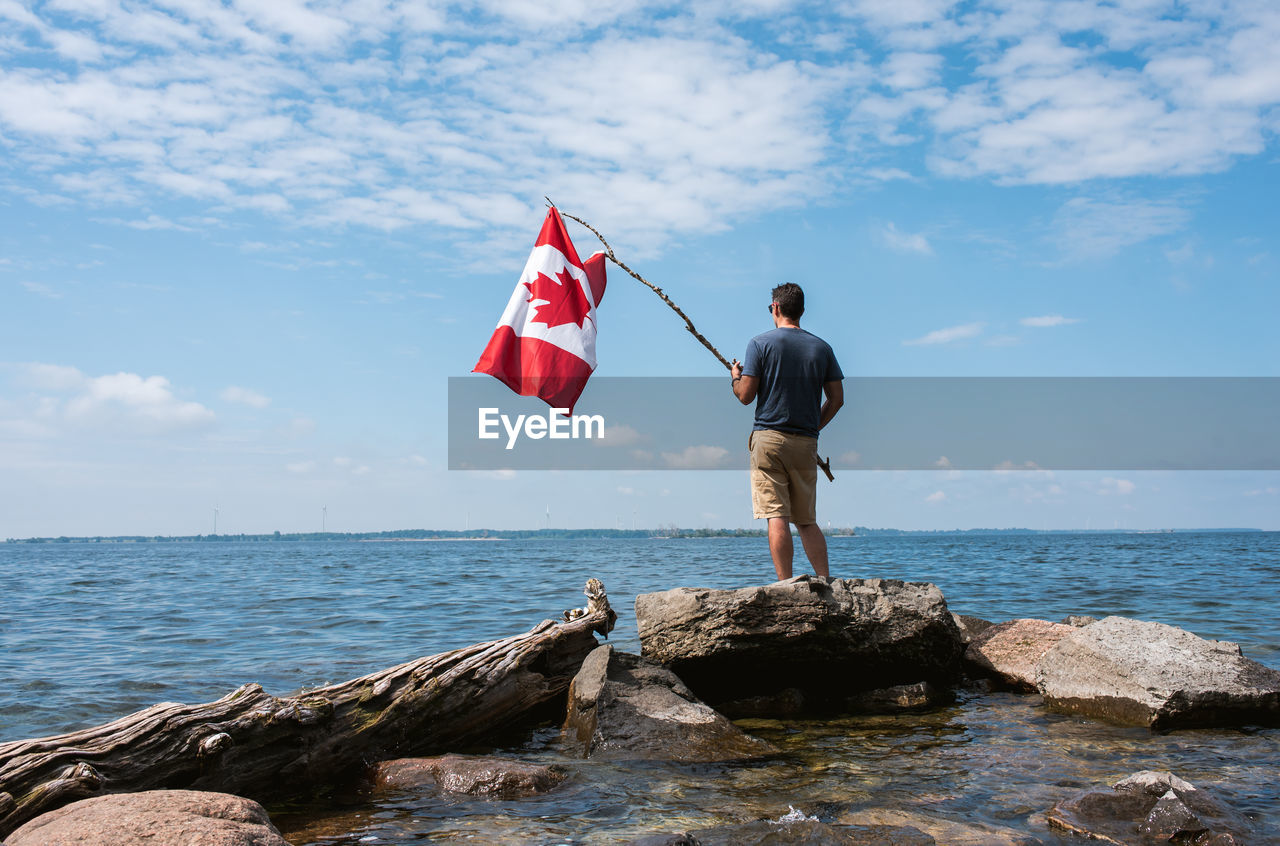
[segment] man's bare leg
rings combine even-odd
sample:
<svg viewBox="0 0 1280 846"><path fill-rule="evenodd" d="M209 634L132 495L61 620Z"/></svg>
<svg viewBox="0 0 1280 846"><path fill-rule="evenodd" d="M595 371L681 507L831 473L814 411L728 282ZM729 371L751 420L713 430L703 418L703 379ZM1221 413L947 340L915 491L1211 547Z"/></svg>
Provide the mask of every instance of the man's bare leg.
<svg viewBox="0 0 1280 846"><path fill-rule="evenodd" d="M769 517L768 522L768 536L770 551L778 580L783 580L791 578L794 549L788 518L779 517Z"/></svg>
<svg viewBox="0 0 1280 846"><path fill-rule="evenodd" d="M819 525L815 523L796 527L800 535L805 553L813 568L816 575L823 578L829 578L828 555L827 543Z"/></svg>

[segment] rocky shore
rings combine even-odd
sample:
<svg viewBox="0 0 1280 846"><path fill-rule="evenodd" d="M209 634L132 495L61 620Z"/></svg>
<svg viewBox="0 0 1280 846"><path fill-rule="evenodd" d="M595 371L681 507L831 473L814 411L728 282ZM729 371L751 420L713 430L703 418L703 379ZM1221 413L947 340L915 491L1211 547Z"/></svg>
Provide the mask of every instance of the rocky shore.
<svg viewBox="0 0 1280 846"><path fill-rule="evenodd" d="M559 742L567 757L584 761L739 762L744 766L778 755L777 747L748 733L754 721L829 718L852 713L897 713L933 709L950 701L959 687L976 685L1021 693L1049 712L1161 732L1198 728L1280 724L1280 674L1243 656L1236 644L1204 640L1180 628L1120 617L992 622L953 615L935 585L876 579L823 580L802 576L782 582L730 591L683 588L638 596L635 605L642 654L632 655L602 644L579 659L564 699ZM257 802L217 792L161 789L108 794L73 802L29 821L3 839L5 846L63 843L140 844L191 842L232 845L285 843ZM1060 833L1116 843L1252 843L1260 821L1232 809L1232 803L1167 771L1143 771L1109 785L1064 791L1054 806L1042 808L1046 823ZM829 809L825 814L747 821L709 828L655 832L636 844L768 843L1033 843L1025 833L901 812ZM367 791L428 791L518 799L563 790L573 766L542 766L505 757L448 754L429 758L398 758L354 774ZM0 815L29 797L12 795L4 779L9 765L0 756ZM185 831L186 842L163 833ZM530 721L547 716L530 708Z"/></svg>

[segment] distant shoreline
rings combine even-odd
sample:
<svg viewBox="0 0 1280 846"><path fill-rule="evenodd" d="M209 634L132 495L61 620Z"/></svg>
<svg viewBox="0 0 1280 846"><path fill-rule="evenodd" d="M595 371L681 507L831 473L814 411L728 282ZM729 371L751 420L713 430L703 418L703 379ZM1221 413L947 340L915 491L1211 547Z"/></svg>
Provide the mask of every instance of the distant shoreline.
<svg viewBox="0 0 1280 846"><path fill-rule="evenodd" d="M397 542L531 540L762 538L766 532L761 529L683 529L672 526L653 529L565 529L456 531L442 530L393 530L378 532L343 533L328 532L320 533L227 534L182 536L146 536L142 535L8 538L3 542L13 544L138 544L183 543L273 542L288 543L311 542ZM987 528L940 530L910 530L860 527L830 527L825 533L830 537L961 536L986 535L1122 535L1216 533L1261 533L1268 530L1253 528L1141 529L1067 529Z"/></svg>
<svg viewBox="0 0 1280 846"><path fill-rule="evenodd" d="M500 537L435 537L413 538L371 538L361 539L354 542L369 543L406 543L429 542L491 541L506 541L511 539Z"/></svg>

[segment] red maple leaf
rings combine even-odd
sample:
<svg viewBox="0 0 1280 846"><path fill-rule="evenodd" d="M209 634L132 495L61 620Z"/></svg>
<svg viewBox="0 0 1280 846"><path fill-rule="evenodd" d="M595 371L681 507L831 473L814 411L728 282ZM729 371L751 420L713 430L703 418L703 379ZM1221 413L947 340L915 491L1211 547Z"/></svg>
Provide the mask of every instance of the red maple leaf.
<svg viewBox="0 0 1280 846"><path fill-rule="evenodd" d="M530 293L529 302L546 301L540 305L535 305L535 315L530 322L543 322L549 329L562 325L573 324L582 328L590 310L590 304L582 290L580 283L574 279L566 268L558 273L554 279L540 272L533 282L523 283Z"/></svg>

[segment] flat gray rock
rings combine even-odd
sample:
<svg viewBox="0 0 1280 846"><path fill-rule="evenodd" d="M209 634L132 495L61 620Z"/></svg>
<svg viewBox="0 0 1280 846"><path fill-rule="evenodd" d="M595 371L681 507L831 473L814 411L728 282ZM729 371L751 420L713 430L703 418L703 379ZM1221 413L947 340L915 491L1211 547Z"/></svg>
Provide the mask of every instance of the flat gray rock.
<svg viewBox="0 0 1280 846"><path fill-rule="evenodd" d="M971 672L994 679L1005 686L1023 692L1035 692L1038 667L1044 655L1063 638L1076 630L1073 626L1037 619L1019 619L991 626L973 637L966 648L964 659Z"/></svg>
<svg viewBox="0 0 1280 846"><path fill-rule="evenodd" d="M854 694L928 682L938 688L949 688L960 676L961 637L940 590L933 584L876 579L824 580L802 576L785 581L737 590L682 588L637 596L635 604L643 655L671 667L697 695L711 704L768 697L791 688L801 691L807 708L839 710Z"/></svg>
<svg viewBox="0 0 1280 846"><path fill-rule="evenodd" d="M222 793L182 790L158 790L135 793L106 795L78 801L42 815L22 826L5 840L7 846L150 846L177 844L184 846L289 846L272 824L262 805L249 799Z"/></svg>
<svg viewBox="0 0 1280 846"><path fill-rule="evenodd" d="M1185 630L1163 624L1120 617L1109 617L1070 632L1041 658L1035 683L1049 706L1061 711L1158 729L1280 723L1280 673L1244 657L1235 643L1205 640Z"/></svg>
<svg viewBox="0 0 1280 846"><path fill-rule="evenodd" d="M567 718L562 733L568 747L587 757L630 760L723 761L760 757L777 751L769 744L745 733L728 719L699 700L677 676L665 667L631 654L614 651L611 645L602 645L588 655L570 688Z"/></svg>

